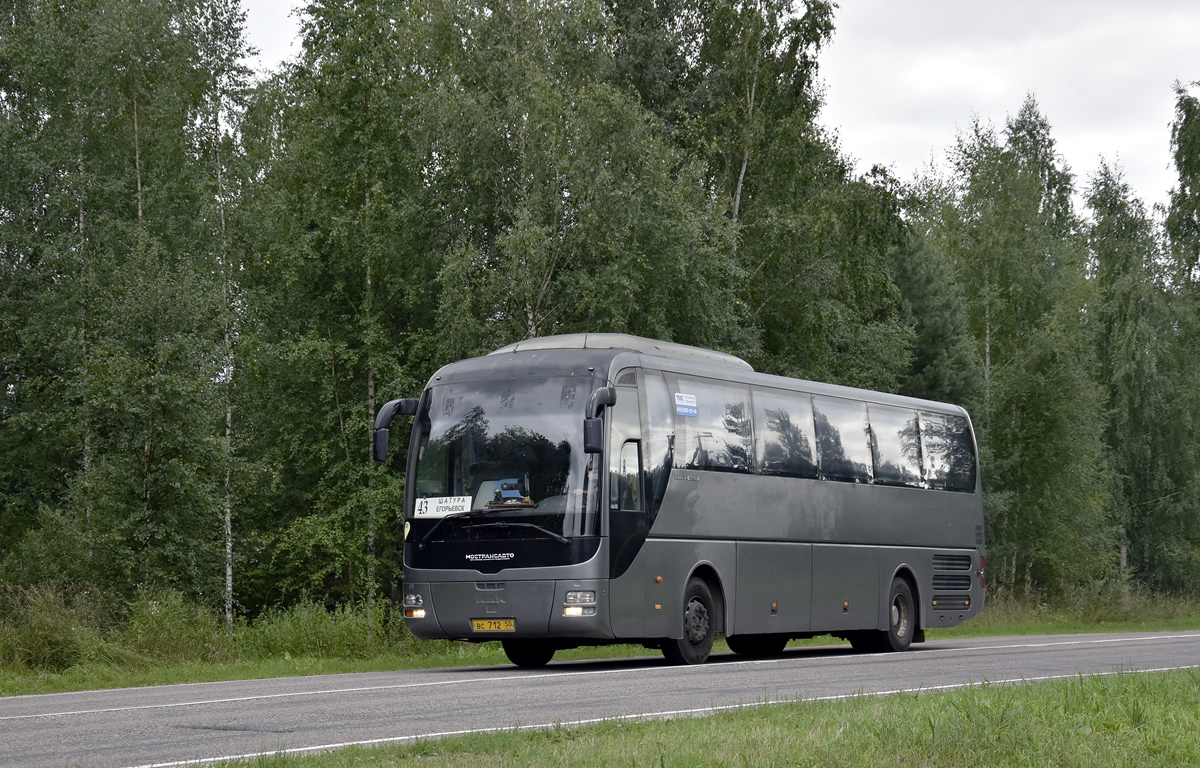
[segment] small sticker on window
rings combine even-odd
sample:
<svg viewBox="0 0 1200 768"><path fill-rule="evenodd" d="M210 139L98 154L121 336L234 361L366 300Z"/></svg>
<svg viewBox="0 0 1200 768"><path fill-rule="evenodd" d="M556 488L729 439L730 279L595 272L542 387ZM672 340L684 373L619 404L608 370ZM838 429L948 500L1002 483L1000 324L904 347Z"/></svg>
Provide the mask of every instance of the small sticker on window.
<svg viewBox="0 0 1200 768"><path fill-rule="evenodd" d="M674 393L676 408L676 413L681 416L690 417L698 417L698 408L696 396L690 394Z"/></svg>
<svg viewBox="0 0 1200 768"><path fill-rule="evenodd" d="M560 396L560 408L568 410L573 409L576 396L576 384L563 385Z"/></svg>

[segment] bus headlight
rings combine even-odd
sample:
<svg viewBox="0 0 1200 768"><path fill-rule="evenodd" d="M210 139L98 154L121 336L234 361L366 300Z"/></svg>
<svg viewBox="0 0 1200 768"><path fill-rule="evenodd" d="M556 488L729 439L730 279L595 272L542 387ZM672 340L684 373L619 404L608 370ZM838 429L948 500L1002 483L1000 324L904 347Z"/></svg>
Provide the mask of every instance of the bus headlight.
<svg viewBox="0 0 1200 768"><path fill-rule="evenodd" d="M403 613L406 618L413 619L420 619L425 617L426 613L423 607L423 599L422 595L415 593L405 593L403 597L403 603L404 609Z"/></svg>
<svg viewBox="0 0 1200 768"><path fill-rule="evenodd" d="M568 591L564 599L563 615L569 617L592 616L596 615L596 594L594 590Z"/></svg>

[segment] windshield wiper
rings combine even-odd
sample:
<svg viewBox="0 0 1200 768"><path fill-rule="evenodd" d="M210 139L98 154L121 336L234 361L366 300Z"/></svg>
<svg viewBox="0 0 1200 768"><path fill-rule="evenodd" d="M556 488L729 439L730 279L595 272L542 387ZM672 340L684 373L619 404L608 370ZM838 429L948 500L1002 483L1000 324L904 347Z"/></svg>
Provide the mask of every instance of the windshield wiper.
<svg viewBox="0 0 1200 768"><path fill-rule="evenodd" d="M491 522L468 526L472 529L489 528L516 528L521 527L534 529L563 544L569 544L569 539L543 527L529 522Z"/></svg>
<svg viewBox="0 0 1200 768"><path fill-rule="evenodd" d="M461 512L453 513L442 517L424 534L418 543L418 548L423 550L426 544L441 525L446 520L471 516L480 512L485 512L489 510L469 510Z"/></svg>

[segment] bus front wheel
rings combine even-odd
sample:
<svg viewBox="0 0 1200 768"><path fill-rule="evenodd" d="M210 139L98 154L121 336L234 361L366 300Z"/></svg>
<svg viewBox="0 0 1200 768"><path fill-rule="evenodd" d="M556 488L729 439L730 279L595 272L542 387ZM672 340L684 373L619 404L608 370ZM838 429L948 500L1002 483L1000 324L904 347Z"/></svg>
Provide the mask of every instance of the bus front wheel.
<svg viewBox="0 0 1200 768"><path fill-rule="evenodd" d="M679 639L666 639L662 645L663 654L669 663L679 665L701 664L706 661L711 651L715 635L715 618L712 595L706 583L699 578L692 578L687 585L684 598L684 636Z"/></svg>
<svg viewBox="0 0 1200 768"><path fill-rule="evenodd" d="M504 651L509 660L516 666L524 668L535 668L544 666L550 662L556 651L555 645L548 641L528 639L522 640L515 639L502 641Z"/></svg>

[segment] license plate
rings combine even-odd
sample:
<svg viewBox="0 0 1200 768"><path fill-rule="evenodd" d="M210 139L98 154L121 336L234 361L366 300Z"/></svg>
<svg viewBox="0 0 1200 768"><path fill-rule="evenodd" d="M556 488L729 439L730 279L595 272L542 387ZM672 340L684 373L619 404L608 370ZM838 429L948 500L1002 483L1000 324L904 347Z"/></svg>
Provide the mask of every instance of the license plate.
<svg viewBox="0 0 1200 768"><path fill-rule="evenodd" d="M478 632L515 632L515 619L473 619L471 623L473 631Z"/></svg>

